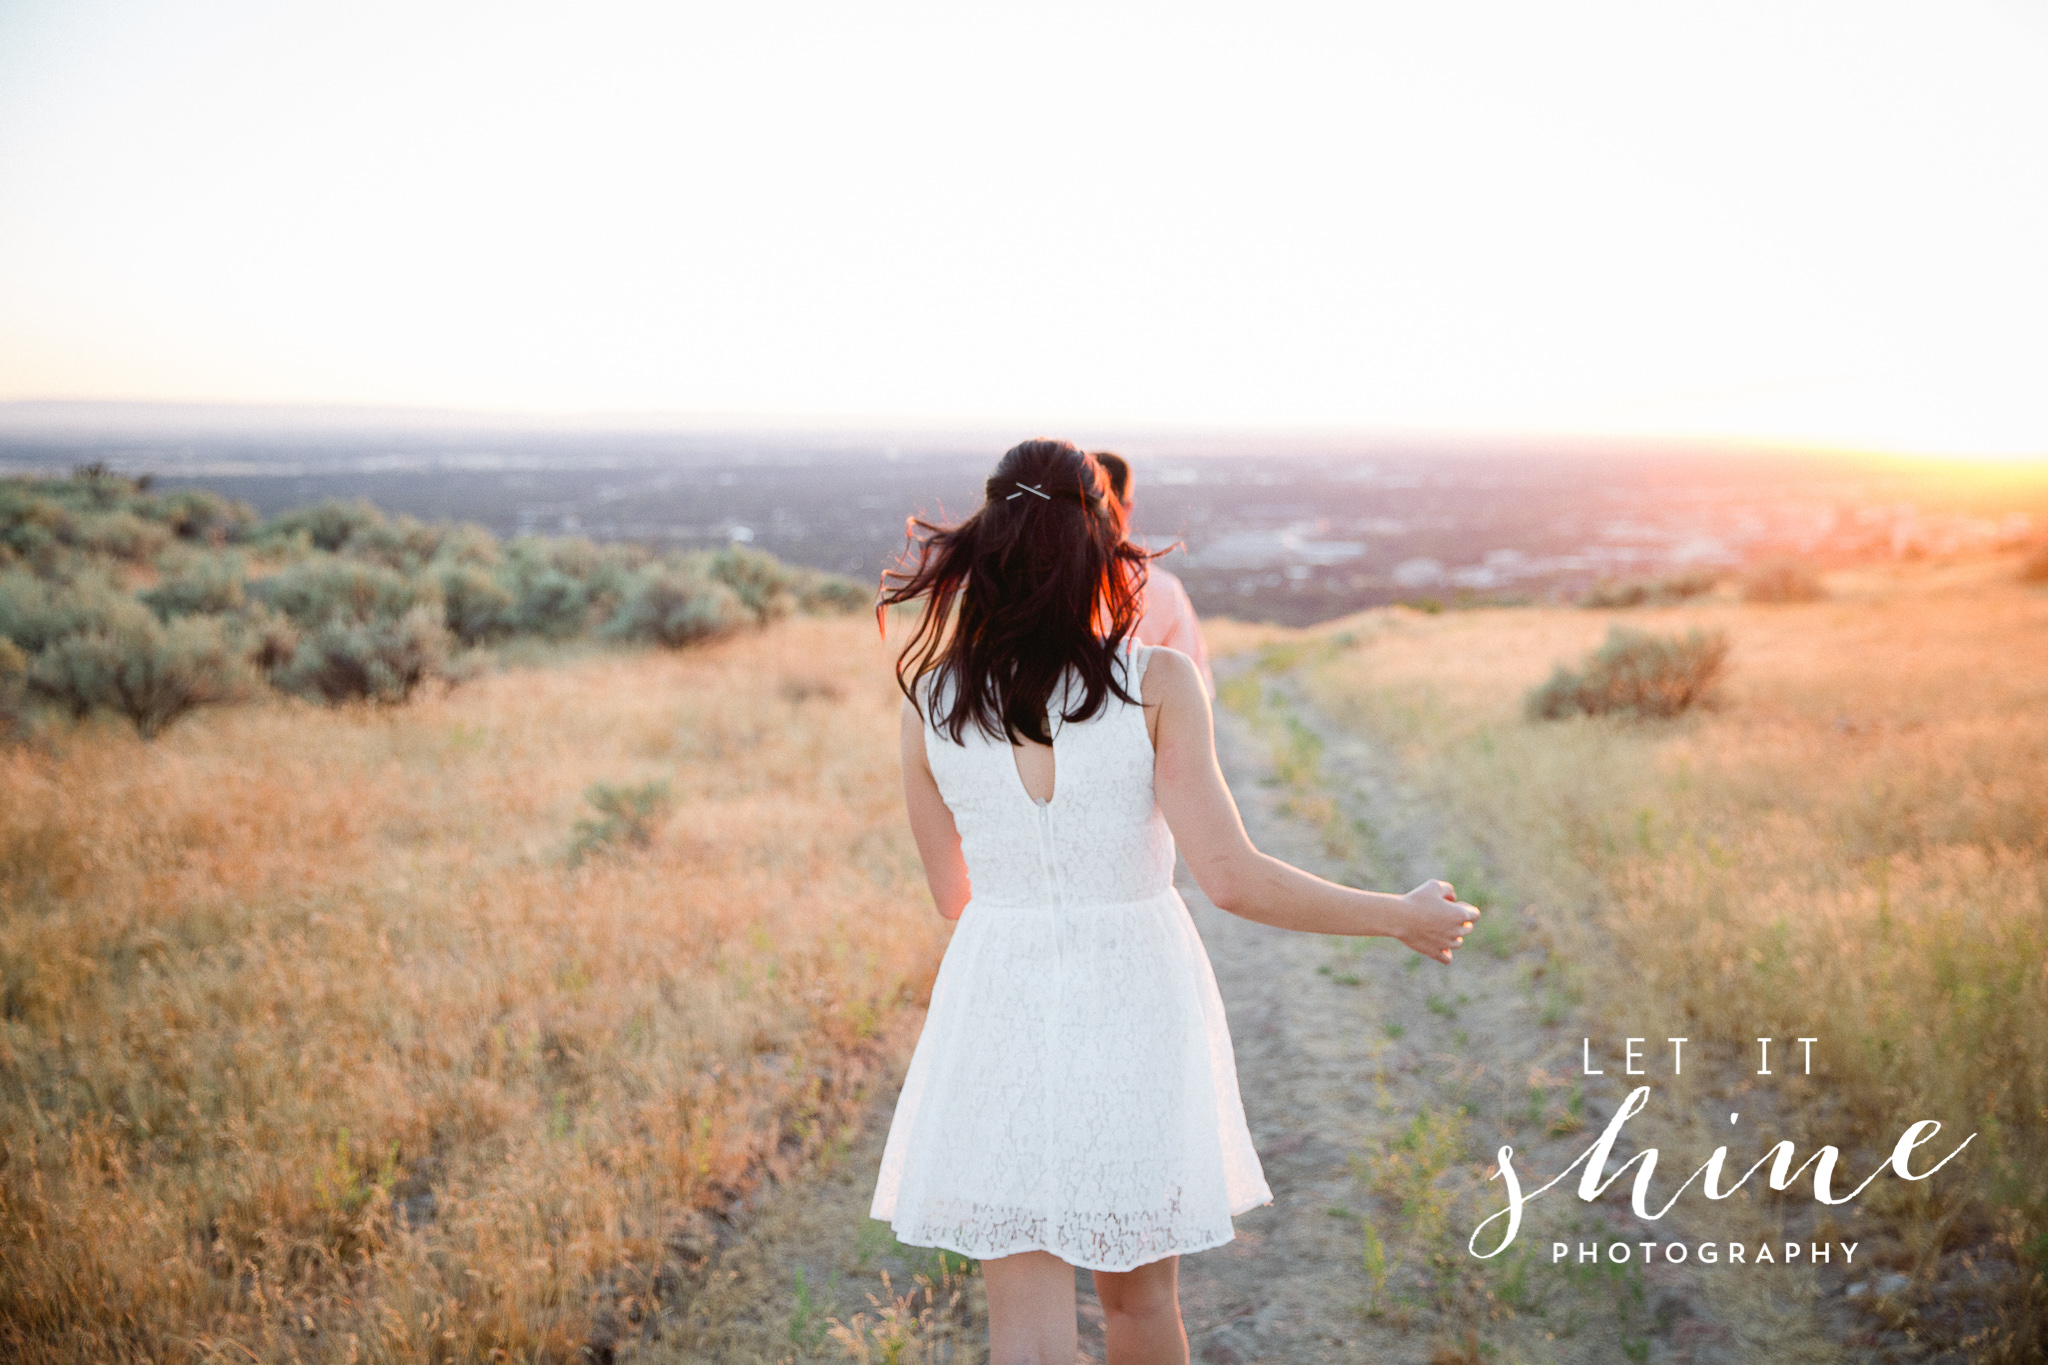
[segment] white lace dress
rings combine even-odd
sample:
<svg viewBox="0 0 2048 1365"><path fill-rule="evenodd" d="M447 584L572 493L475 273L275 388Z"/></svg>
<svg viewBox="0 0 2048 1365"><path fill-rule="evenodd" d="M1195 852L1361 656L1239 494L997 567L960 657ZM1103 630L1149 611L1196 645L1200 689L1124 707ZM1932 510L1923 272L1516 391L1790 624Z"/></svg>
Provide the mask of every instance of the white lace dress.
<svg viewBox="0 0 2048 1365"><path fill-rule="evenodd" d="M871 1210L906 1244L947 1248L981 1260L1042 1248L1077 1266L1114 1272L1231 1241L1231 1218L1273 1199L1245 1124L1225 1014L1209 958L1172 880L1176 848L1153 796L1153 752L1141 708L1115 699L1086 723L1062 723L1057 692L1050 710L1055 774L1051 802L1038 803L1026 792L1009 745L969 729L962 745L926 725L925 744L937 785L957 824L973 891L948 946L889 1133ZM1151 647L1133 647L1120 658L1136 697Z"/></svg>

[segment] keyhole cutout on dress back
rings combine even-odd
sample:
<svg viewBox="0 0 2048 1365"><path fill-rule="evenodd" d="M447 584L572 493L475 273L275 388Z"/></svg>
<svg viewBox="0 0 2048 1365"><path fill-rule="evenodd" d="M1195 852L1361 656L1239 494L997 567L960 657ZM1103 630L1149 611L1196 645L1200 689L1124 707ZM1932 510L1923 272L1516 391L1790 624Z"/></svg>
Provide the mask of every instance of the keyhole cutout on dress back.
<svg viewBox="0 0 2048 1365"><path fill-rule="evenodd" d="M1049 804L1054 794L1056 777L1055 752L1053 746L1027 742L1012 745L1013 757L1019 778L1028 796L1038 804Z"/></svg>

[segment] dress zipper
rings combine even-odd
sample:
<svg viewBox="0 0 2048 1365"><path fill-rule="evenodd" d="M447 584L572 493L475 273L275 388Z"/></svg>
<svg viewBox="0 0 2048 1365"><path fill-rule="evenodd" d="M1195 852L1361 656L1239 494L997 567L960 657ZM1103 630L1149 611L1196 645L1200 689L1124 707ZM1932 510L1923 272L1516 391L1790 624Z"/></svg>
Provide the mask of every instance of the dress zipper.
<svg viewBox="0 0 2048 1365"><path fill-rule="evenodd" d="M1047 893L1051 900L1049 918L1053 940L1055 985L1052 1008L1045 1025L1047 1105L1057 1106L1066 1085L1066 1068L1060 1050L1066 980L1063 942L1066 914L1065 890L1057 869L1051 822L1051 800L1033 803L1036 808L1042 869ZM1048 1122L1043 1157L1044 1209L1049 1215L1061 1204L1060 1173L1055 1167L1056 1125ZM1057 1236L1059 1228L1046 1228L1048 1236Z"/></svg>

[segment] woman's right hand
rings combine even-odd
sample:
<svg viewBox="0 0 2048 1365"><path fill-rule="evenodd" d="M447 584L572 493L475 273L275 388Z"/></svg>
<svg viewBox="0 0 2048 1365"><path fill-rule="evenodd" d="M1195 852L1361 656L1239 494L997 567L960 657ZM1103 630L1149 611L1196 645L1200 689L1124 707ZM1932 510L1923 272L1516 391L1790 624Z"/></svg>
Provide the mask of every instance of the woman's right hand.
<svg viewBox="0 0 2048 1365"><path fill-rule="evenodd" d="M1477 907L1457 900L1451 883L1433 879L1408 892L1401 898L1409 908L1408 924L1397 936L1399 941L1422 955L1447 964L1452 961L1453 950L1460 946L1481 912Z"/></svg>

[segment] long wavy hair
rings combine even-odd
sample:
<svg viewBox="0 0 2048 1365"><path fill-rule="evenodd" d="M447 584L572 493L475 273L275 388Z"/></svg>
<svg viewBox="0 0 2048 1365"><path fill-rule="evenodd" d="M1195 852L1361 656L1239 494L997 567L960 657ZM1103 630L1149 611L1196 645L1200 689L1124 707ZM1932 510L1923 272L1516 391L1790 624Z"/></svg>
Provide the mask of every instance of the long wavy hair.
<svg viewBox="0 0 2048 1365"><path fill-rule="evenodd" d="M1008 450L985 483L983 505L958 525L942 526L914 516L906 521L906 551L882 577L876 617L885 634L887 607L924 599L924 612L896 662L898 686L924 716L915 684L931 675L933 714L924 717L958 744L971 724L989 737L1049 744L1048 706L1066 668L1077 671L1081 698L1061 719L1080 723L1100 712L1110 694L1136 704L1114 664L1141 613L1150 553L1127 540L1123 509L1096 460L1068 442L1036 438Z"/></svg>

